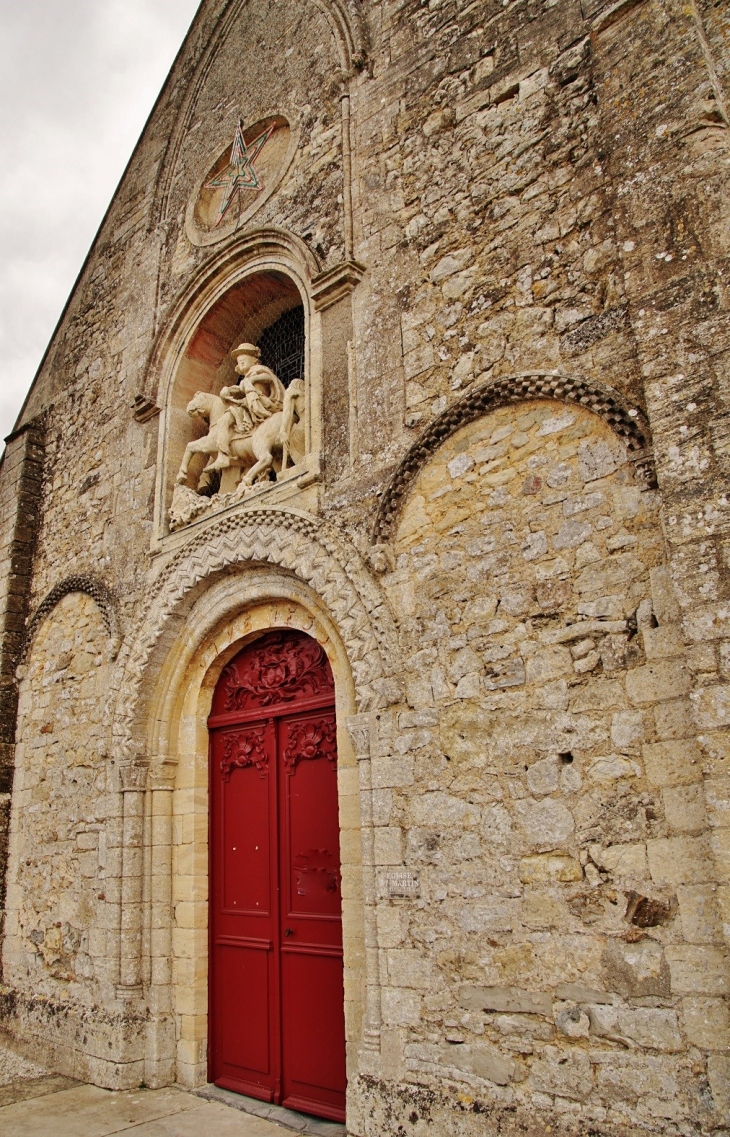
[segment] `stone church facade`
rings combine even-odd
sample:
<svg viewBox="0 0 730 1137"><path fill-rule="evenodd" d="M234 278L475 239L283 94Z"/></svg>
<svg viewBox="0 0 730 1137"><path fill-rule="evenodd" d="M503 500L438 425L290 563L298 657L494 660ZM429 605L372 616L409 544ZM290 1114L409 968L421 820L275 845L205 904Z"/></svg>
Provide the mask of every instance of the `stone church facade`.
<svg viewBox="0 0 730 1137"><path fill-rule="evenodd" d="M53 1069L108 1087L204 1085L211 1075L212 859L215 700L245 652L254 652L263 707L307 669L282 662L285 645L311 645L334 688L336 751L310 730L306 757L332 759L341 869L331 877L341 905L348 1132L359 1137L404 1134L718 1134L730 1132L730 518L726 493L730 451L730 124L730 9L720 0L203 0L78 280L7 447L0 472L0 525L2 1030ZM264 769L250 749L220 766L226 786Z"/></svg>

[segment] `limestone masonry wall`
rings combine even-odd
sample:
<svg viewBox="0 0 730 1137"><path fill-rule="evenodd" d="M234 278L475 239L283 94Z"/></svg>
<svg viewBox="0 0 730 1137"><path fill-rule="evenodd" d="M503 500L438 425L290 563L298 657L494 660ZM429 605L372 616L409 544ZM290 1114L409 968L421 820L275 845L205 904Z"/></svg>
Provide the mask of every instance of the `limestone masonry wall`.
<svg viewBox="0 0 730 1137"><path fill-rule="evenodd" d="M207 708L222 662L248 636L274 625L312 631L328 651L337 683L348 1045L348 1131L355 1137L502 1134L695 1137L730 1134L730 523L726 482L730 464L730 68L728 4L713 0L203 0L68 303L0 466L0 895L5 885L1 1027L57 1070L109 1086L199 1084L207 1079ZM180 452L205 429L184 412L199 375L208 392L234 367L227 355L247 321L235 297L287 310L299 292L305 312L308 466L238 497L182 487L199 512L171 533L166 519ZM194 213L206 178L242 128L273 119L286 120L286 159L248 212L203 230Z"/></svg>

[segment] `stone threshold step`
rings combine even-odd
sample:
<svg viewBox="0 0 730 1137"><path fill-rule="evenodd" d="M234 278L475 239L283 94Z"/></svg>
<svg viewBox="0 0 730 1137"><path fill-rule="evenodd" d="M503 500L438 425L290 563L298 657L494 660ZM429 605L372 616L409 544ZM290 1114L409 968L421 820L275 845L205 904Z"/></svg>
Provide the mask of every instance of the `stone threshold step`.
<svg viewBox="0 0 730 1137"><path fill-rule="evenodd" d="M191 1092L195 1095L209 1101L221 1103L256 1117L276 1123L284 1128L312 1137L347 1137L347 1130L344 1125L307 1115L229 1091L218 1087L213 1084L209 1084Z"/></svg>

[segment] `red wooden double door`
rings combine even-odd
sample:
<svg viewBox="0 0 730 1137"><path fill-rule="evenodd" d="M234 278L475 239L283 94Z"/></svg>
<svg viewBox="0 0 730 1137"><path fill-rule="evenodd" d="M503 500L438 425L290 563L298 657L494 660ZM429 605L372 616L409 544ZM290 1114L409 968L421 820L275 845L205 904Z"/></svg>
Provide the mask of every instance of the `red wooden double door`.
<svg viewBox="0 0 730 1137"><path fill-rule="evenodd" d="M325 653L315 640L301 632L272 632L248 645L224 670L216 688L210 720L211 833L209 1078L221 1087L334 1120L344 1120L346 1083L336 733L333 678Z"/></svg>

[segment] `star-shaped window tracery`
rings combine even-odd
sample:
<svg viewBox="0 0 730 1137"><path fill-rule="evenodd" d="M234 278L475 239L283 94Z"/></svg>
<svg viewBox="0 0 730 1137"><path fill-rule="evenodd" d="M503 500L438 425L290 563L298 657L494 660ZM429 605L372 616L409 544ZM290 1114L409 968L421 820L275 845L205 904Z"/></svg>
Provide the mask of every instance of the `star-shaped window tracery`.
<svg viewBox="0 0 730 1137"><path fill-rule="evenodd" d="M222 198L217 219L215 223L216 227L220 224L240 190L251 189L260 191L265 188L261 176L255 167L255 163L265 145L276 129L276 125L272 124L247 145L244 138L242 122L239 120L235 135L228 166L206 184L205 188L210 189L223 188L224 192Z"/></svg>

